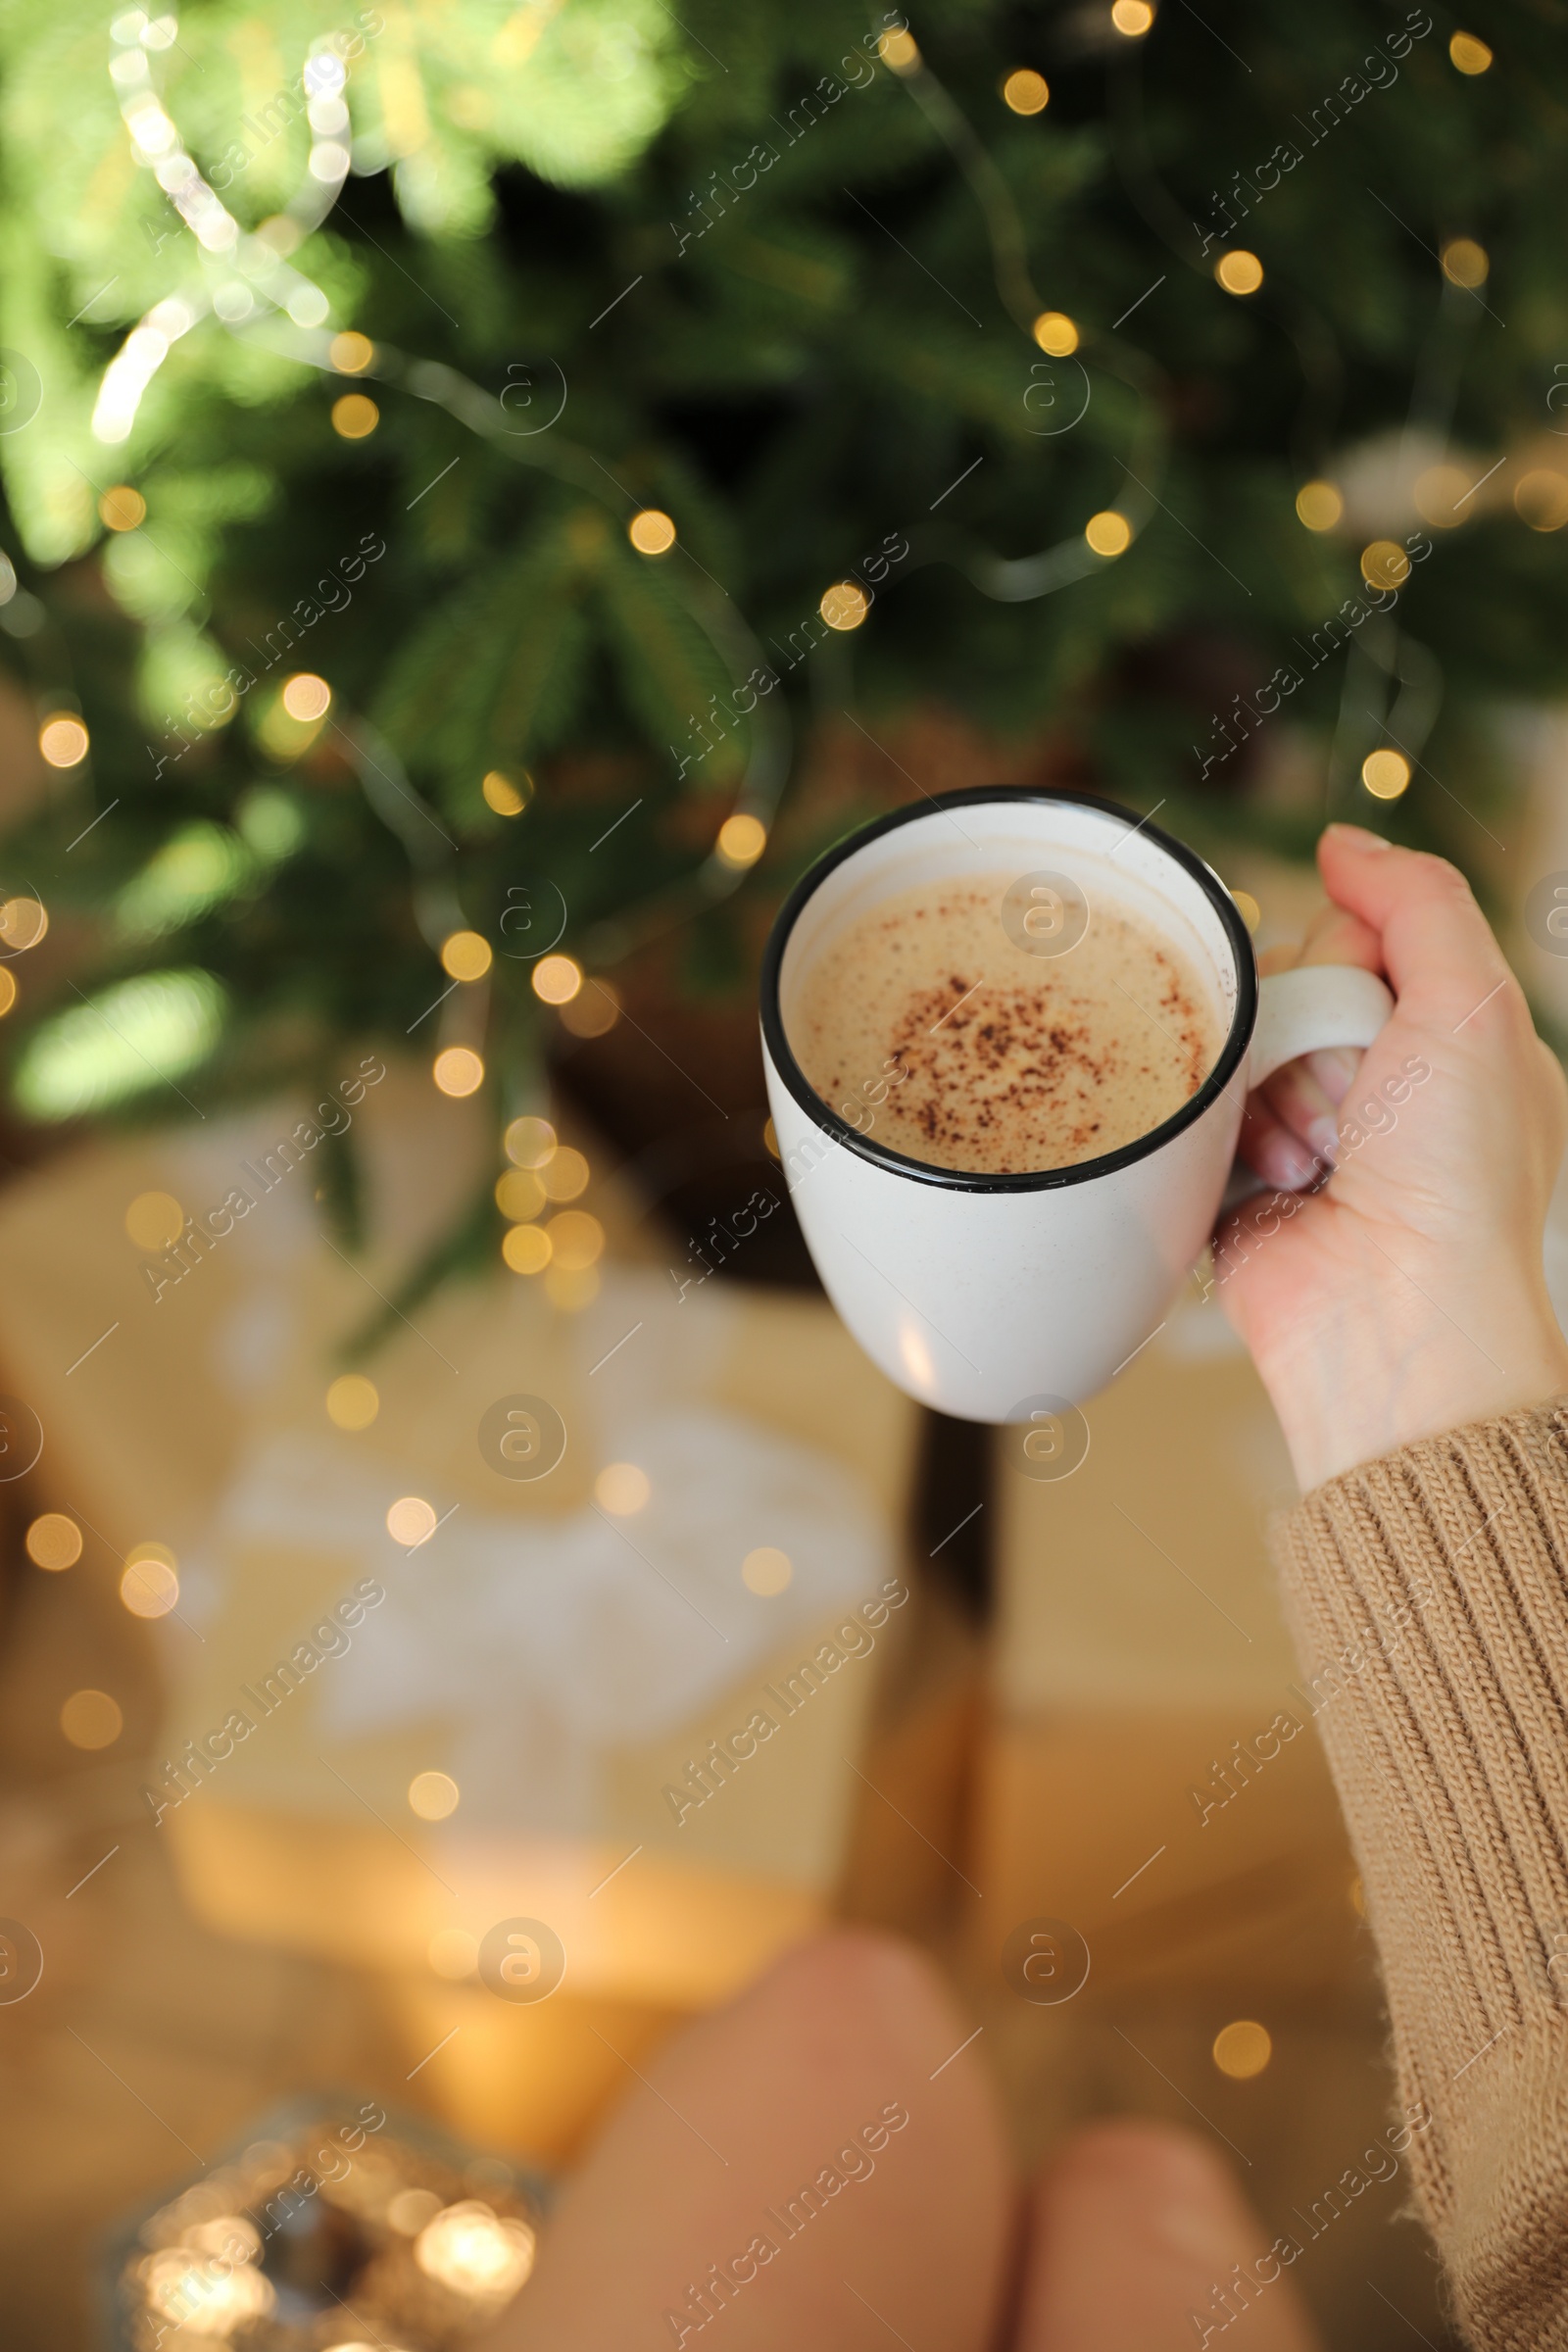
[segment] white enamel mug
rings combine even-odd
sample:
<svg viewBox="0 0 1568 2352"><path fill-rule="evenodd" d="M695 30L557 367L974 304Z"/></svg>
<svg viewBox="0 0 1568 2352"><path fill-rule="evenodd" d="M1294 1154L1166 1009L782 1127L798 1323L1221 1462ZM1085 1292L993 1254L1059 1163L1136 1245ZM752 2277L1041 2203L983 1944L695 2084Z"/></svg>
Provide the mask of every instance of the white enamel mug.
<svg viewBox="0 0 1568 2352"><path fill-rule="evenodd" d="M1152 1334L1209 1239L1230 1179L1247 1092L1290 1059L1318 1048L1370 1045L1392 1010L1392 996L1376 976L1348 966L1311 966L1259 981L1248 931L1225 885L1190 848L1113 804L1071 792L975 787L906 806L838 844L802 879L780 913L763 958L761 1021L768 1097L784 1173L811 1254L833 1305L868 1356L910 1396L951 1415L988 1423L1028 1422L1096 1394ZM1097 903L1128 911L1176 943L1209 990L1224 1045L1205 1083L1171 1118L1121 1149L1064 1168L998 1176L932 1167L886 1147L877 1137L878 1071L831 1106L808 1083L789 1042L805 977L847 926L889 896L971 873L1015 877L1015 888L1046 874L1079 892L1090 922ZM1061 899L1044 893L1042 929L1060 919Z"/></svg>

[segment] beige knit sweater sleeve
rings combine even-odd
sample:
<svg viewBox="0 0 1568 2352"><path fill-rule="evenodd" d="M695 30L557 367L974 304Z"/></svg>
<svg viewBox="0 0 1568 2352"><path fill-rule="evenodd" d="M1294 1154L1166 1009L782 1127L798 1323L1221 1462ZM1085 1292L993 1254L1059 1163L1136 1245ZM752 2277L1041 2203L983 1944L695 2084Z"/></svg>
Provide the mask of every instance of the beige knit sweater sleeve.
<svg viewBox="0 0 1568 2352"><path fill-rule="evenodd" d="M1556 1403L1422 1442L1325 1484L1274 1525L1288 1614L1315 1693L1316 1716L1357 1850L1386 1983L1402 2105L1432 2119L1408 2143L1419 2205L1446 2264L1458 2320L1470 2343L1489 2352L1568 2345L1568 1404Z"/></svg>

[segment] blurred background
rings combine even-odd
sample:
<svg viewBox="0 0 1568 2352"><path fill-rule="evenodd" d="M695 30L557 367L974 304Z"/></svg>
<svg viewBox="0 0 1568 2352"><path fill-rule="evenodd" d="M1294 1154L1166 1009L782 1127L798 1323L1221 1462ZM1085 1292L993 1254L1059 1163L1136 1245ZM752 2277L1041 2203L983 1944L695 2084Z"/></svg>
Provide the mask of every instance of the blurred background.
<svg viewBox="0 0 1568 2352"><path fill-rule="evenodd" d="M8 2110L0 2259L18 2341L62 2352L117 2344L461 2347L526 2276L541 2200L660 2039L826 1917L880 1921L938 1951L985 2027L1023 2159L1092 2113L1155 2112L1218 2134L1270 2224L1291 2228L1384 2128L1385 2026L1351 1861L1271 1593L1263 1525L1293 1485L1274 1419L1201 1277L1091 1420L1092 1456L1071 1483L1017 1480L981 1431L917 1409L861 1360L815 1289L766 1126L754 1000L759 952L782 894L840 833L913 796L977 782L1082 786L1152 814L1211 859L1264 946L1300 928L1320 825L1348 817L1456 859L1500 926L1553 1045L1568 1043L1567 430L1568 90L1558 7L1489 0L1480 13L1169 0L862 14L824 0L392 0L354 12L234 0L156 16L68 1L0 11L0 2065ZM1337 2347L1447 2342L1430 2252L1391 2183L1319 2229L1296 2275ZM731 1777L704 1761L860 1607L865 1636ZM1085 1960L1070 1997L1042 2003L1016 1958L1043 1923ZM1261 1766L1254 1745L1283 1710L1303 1730ZM1568 1216L1547 1270L1568 1306Z"/></svg>

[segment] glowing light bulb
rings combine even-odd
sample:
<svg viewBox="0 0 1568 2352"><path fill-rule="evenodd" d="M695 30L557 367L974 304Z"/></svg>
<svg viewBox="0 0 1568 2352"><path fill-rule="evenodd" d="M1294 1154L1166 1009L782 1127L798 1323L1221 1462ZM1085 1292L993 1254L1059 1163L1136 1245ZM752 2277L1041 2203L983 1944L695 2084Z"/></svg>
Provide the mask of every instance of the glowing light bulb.
<svg viewBox="0 0 1568 2352"><path fill-rule="evenodd" d="M716 837L715 852L722 861L737 869L753 865L762 854L767 842L766 829L756 816L746 812L736 812L725 820Z"/></svg>
<svg viewBox="0 0 1568 2352"><path fill-rule="evenodd" d="M1365 789L1377 799L1388 801L1398 798L1407 788L1411 779L1411 764L1399 752L1388 749L1379 749L1367 756L1362 764L1361 775Z"/></svg>
<svg viewBox="0 0 1568 2352"><path fill-rule="evenodd" d="M370 1426L378 1415L380 1398L376 1387L367 1376L350 1372L334 1379L327 1389L324 1401L326 1413L335 1426L348 1432L357 1432Z"/></svg>
<svg viewBox="0 0 1568 2352"><path fill-rule="evenodd" d="M478 932L463 930L451 934L442 945L440 961L449 976L462 982L474 982L483 977L491 968L493 954L489 944Z"/></svg>
<svg viewBox="0 0 1568 2352"><path fill-rule="evenodd" d="M627 534L631 544L638 552L648 556L659 556L667 552L676 542L676 526L668 514L657 509L645 509L634 515L627 527Z"/></svg>
<svg viewBox="0 0 1568 2352"><path fill-rule="evenodd" d="M852 631L862 625L870 611L870 601L858 584L852 580L832 584L823 594L819 603L820 615L830 628L842 632Z"/></svg>
<svg viewBox="0 0 1568 2352"><path fill-rule="evenodd" d="M741 1569L742 1580L748 1590L759 1596L771 1597L786 1590L793 1578L793 1565L787 1554L776 1546L757 1546L744 1557Z"/></svg>
<svg viewBox="0 0 1568 2352"><path fill-rule="evenodd" d="M461 1099L473 1095L484 1082L485 1066L481 1056L471 1049L465 1047L450 1047L438 1053L432 1064L432 1076L437 1089L451 1098Z"/></svg>
<svg viewBox="0 0 1568 2352"><path fill-rule="evenodd" d="M1314 532L1322 532L1334 528L1344 514L1344 498L1335 485L1323 480L1312 480L1303 485L1298 492L1295 503L1297 514L1303 525Z"/></svg>
<svg viewBox="0 0 1568 2352"><path fill-rule="evenodd" d="M330 415L333 428L341 437L352 439L364 438L375 431L380 419L380 413L375 401L361 393L349 393L341 396L333 403Z"/></svg>
<svg viewBox="0 0 1568 2352"><path fill-rule="evenodd" d="M535 965L532 977L532 989L542 1002L555 1005L567 1003L578 994L583 982L582 969L575 959L564 954L552 954L545 956Z"/></svg>
<svg viewBox="0 0 1568 2352"><path fill-rule="evenodd" d="M408 1800L411 1809L420 1820L433 1821L446 1819L457 1809L461 1796L459 1786L448 1774L428 1769L416 1775L409 1786Z"/></svg>
<svg viewBox="0 0 1568 2352"><path fill-rule="evenodd" d="M1114 558L1125 552L1132 539L1131 527L1124 515L1112 509L1096 514L1085 526L1084 537L1093 551L1105 558Z"/></svg>
<svg viewBox="0 0 1568 2352"><path fill-rule="evenodd" d="M1214 276L1223 289L1235 296L1249 296L1256 292L1262 283L1264 274L1261 263L1255 254L1244 249L1225 254L1215 265Z"/></svg>
<svg viewBox="0 0 1568 2352"><path fill-rule="evenodd" d="M1271 2035L1261 2024L1250 2020L1237 2020L1221 2029L1212 2045L1213 2062L1221 2072L1234 2080L1249 2080L1261 2073L1269 2063L1273 2047Z"/></svg>
<svg viewBox="0 0 1568 2352"><path fill-rule="evenodd" d="M64 712L51 715L40 727L38 738L39 749L45 760L55 768L68 768L78 764L86 758L90 741L87 729L78 717Z"/></svg>
<svg viewBox="0 0 1568 2352"><path fill-rule="evenodd" d="M1490 272L1490 259L1485 249L1474 239L1461 237L1450 241L1442 249L1441 264L1445 275L1451 283L1471 291L1485 283Z"/></svg>
<svg viewBox="0 0 1568 2352"><path fill-rule="evenodd" d="M75 1522L63 1513L47 1512L32 1521L26 1531L25 1545L29 1558L41 1569L58 1572L68 1569L80 1558L83 1547L82 1532Z"/></svg>
<svg viewBox="0 0 1568 2352"><path fill-rule="evenodd" d="M602 1509L615 1516L632 1516L646 1506L652 1489L647 1474L638 1466L624 1461L609 1465L598 1473L595 1482L595 1497Z"/></svg>
<svg viewBox="0 0 1568 2352"><path fill-rule="evenodd" d="M524 774L516 783L498 770L492 770L484 776L481 786L482 797L490 808L504 817L516 817L522 813L533 791L532 779Z"/></svg>
<svg viewBox="0 0 1568 2352"><path fill-rule="evenodd" d="M427 2224L414 2243L415 2261L423 2274L457 2292L490 2305L511 2296L528 2276L533 2266L535 2233L518 2220L498 2218L491 2207L479 2201L466 2201L444 2208Z"/></svg>
<svg viewBox="0 0 1568 2352"><path fill-rule="evenodd" d="M1049 103L1050 89L1045 77L1031 69L1017 69L1007 74L1002 84L1002 96L1008 109L1019 116L1030 117L1041 113Z"/></svg>
<svg viewBox="0 0 1568 2352"><path fill-rule="evenodd" d="M408 1549L416 1548L428 1540L438 1526L438 1516L432 1504L422 1496L402 1496L388 1508L385 1523L392 1540Z"/></svg>
<svg viewBox="0 0 1568 2352"><path fill-rule="evenodd" d="M1038 346L1051 356L1065 357L1076 351L1080 342L1079 330L1070 317L1057 311L1046 311L1033 320L1032 335Z"/></svg>

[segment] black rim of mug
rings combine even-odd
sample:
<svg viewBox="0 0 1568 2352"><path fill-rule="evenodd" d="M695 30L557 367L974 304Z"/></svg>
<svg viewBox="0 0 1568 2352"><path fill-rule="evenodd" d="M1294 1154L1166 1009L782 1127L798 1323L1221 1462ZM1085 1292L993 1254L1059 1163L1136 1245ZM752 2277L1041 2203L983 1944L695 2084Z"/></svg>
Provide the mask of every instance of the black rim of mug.
<svg viewBox="0 0 1568 2352"><path fill-rule="evenodd" d="M1250 937L1229 891L1212 868L1182 841L1111 800L1082 792L1042 787L966 787L906 805L845 837L810 867L785 901L768 939L761 967L760 1013L763 1042L774 1066L796 1102L817 1128L863 1159L908 1180L966 1193L1024 1193L1061 1189L1114 1172L1155 1152L1199 1121L1234 1077L1250 1046L1257 1015L1258 982ZM1119 1150L1057 1169L991 1174L935 1167L894 1151L853 1128L810 1087L786 1037L779 1000L782 960L796 921L827 876L864 848L907 823L967 806L1023 803L1071 806L1118 818L1155 844L1204 892L1225 929L1233 953L1237 981L1237 1003L1229 1033L1213 1068L1196 1094L1166 1121Z"/></svg>

